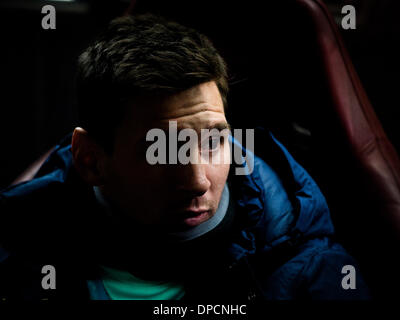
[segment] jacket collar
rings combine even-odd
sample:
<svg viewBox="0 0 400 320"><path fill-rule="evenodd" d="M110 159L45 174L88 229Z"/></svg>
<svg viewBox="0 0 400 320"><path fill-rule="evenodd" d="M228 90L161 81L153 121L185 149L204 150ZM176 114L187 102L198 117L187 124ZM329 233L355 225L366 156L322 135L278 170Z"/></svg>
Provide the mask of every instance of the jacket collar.
<svg viewBox="0 0 400 320"><path fill-rule="evenodd" d="M272 134L257 128L255 136L255 146L258 152L254 153L249 150L245 150L239 142L232 138L233 146L242 149L248 159L254 158L254 169L251 174L239 176L235 175L230 176L233 187L233 193L240 212L245 216L245 227L232 245L231 252L236 260L246 255L256 253L257 251L266 252L285 242L297 242L301 239L334 235L334 229L330 217L330 213L325 199L317 185L307 172L293 158L282 144L276 140ZM249 161L243 165L248 166Z"/></svg>

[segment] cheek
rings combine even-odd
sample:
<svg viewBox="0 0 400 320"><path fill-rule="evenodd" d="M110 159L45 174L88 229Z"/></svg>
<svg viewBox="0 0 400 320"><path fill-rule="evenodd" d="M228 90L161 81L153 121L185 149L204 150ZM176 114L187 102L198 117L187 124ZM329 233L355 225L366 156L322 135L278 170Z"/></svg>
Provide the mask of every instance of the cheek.
<svg viewBox="0 0 400 320"><path fill-rule="evenodd" d="M158 221L159 215L168 199L165 190L168 190L164 184L163 174L155 167L139 165L133 165L130 163L120 162L113 166L112 173L108 181L107 190L112 199L121 207L126 214L133 217L139 221L146 223L152 223Z"/></svg>
<svg viewBox="0 0 400 320"><path fill-rule="evenodd" d="M222 164L216 165L211 167L208 172L209 176L209 180L211 183L210 194L209 199L215 211L214 210L214 215L219 205L224 187L226 183L229 171L230 165L228 164Z"/></svg>
<svg viewBox="0 0 400 320"><path fill-rule="evenodd" d="M210 167L208 171L208 178L211 183L211 188L214 195L219 196L220 196L227 180L228 175L230 167L230 165L228 164L220 164L218 165L210 166Z"/></svg>
<svg viewBox="0 0 400 320"><path fill-rule="evenodd" d="M106 188L117 198L133 197L139 193L144 185L144 171L141 164L136 161L129 152L116 152L107 167L106 182Z"/></svg>
<svg viewBox="0 0 400 320"><path fill-rule="evenodd" d="M112 160L112 173L120 179L118 180L126 181L126 183L130 181L134 183L138 181L144 183L157 177L157 171L159 171L156 167L151 165L147 163L145 156L142 156L142 153L136 152L132 150L127 147L124 148L120 147L115 154Z"/></svg>
<svg viewBox="0 0 400 320"><path fill-rule="evenodd" d="M155 191L162 187L164 183L165 179L165 174L163 170L157 166L150 166L150 165L141 163L137 164L131 163L120 163L114 167L113 174L113 179L114 184L118 189L123 188L128 190L135 190L137 194L145 194L151 191Z"/></svg>

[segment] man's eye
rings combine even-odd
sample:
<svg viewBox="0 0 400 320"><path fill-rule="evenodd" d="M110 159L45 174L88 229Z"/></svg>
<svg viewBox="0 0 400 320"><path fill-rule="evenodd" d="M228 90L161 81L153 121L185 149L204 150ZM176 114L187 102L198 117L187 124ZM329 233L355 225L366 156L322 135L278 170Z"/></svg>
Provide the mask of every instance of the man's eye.
<svg viewBox="0 0 400 320"><path fill-rule="evenodd" d="M218 149L221 142L221 138L219 137L209 137L202 147L204 151L214 151Z"/></svg>

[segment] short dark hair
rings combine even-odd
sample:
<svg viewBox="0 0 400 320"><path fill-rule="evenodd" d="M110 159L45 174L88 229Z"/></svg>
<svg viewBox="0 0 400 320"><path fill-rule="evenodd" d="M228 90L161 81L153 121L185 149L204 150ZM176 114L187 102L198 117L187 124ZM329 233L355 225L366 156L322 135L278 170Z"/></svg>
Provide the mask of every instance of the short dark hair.
<svg viewBox="0 0 400 320"><path fill-rule="evenodd" d="M225 108L228 90L227 71L226 63L208 38L195 30L151 14L133 16L125 16L112 20L105 31L81 54L78 60L77 81L77 97L79 120L79 125L88 131L93 138L104 147L107 152L112 152L115 130L121 121L125 113L124 102L135 97L158 96L165 96L185 90L202 83L214 80L218 86Z"/></svg>

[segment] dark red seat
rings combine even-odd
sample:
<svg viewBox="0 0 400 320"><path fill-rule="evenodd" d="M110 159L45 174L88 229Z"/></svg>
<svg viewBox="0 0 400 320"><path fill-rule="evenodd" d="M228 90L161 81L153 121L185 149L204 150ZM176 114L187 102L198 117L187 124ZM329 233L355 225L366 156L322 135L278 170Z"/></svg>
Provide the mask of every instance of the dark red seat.
<svg viewBox="0 0 400 320"><path fill-rule="evenodd" d="M389 140L370 102L352 63L336 24L324 3L319 0L296 0L287 2L287 8L292 24L287 25L286 34L296 34L298 49L291 55L285 55L284 59L295 56L291 71L297 70L307 74L303 79L288 87L286 93L295 92L304 100L288 100L302 107L297 110L291 110L300 120L309 125L313 137L310 144L310 149L305 152L298 152L302 164L302 154L309 153L304 159L304 163L320 185L328 201L339 239L358 260L372 289L375 297L395 299L400 280L398 273L400 267L397 257L400 247L400 162L398 154Z"/></svg>
<svg viewBox="0 0 400 320"><path fill-rule="evenodd" d="M347 142L351 147L354 156L364 174L367 187L380 203L380 214L391 222L395 230L400 234L400 161L398 155L386 135L370 103L342 41L335 22L322 1L316 0L297 0L297 2L307 10L315 26L316 37L322 58L325 73L336 113L338 114L342 128L347 138Z"/></svg>

